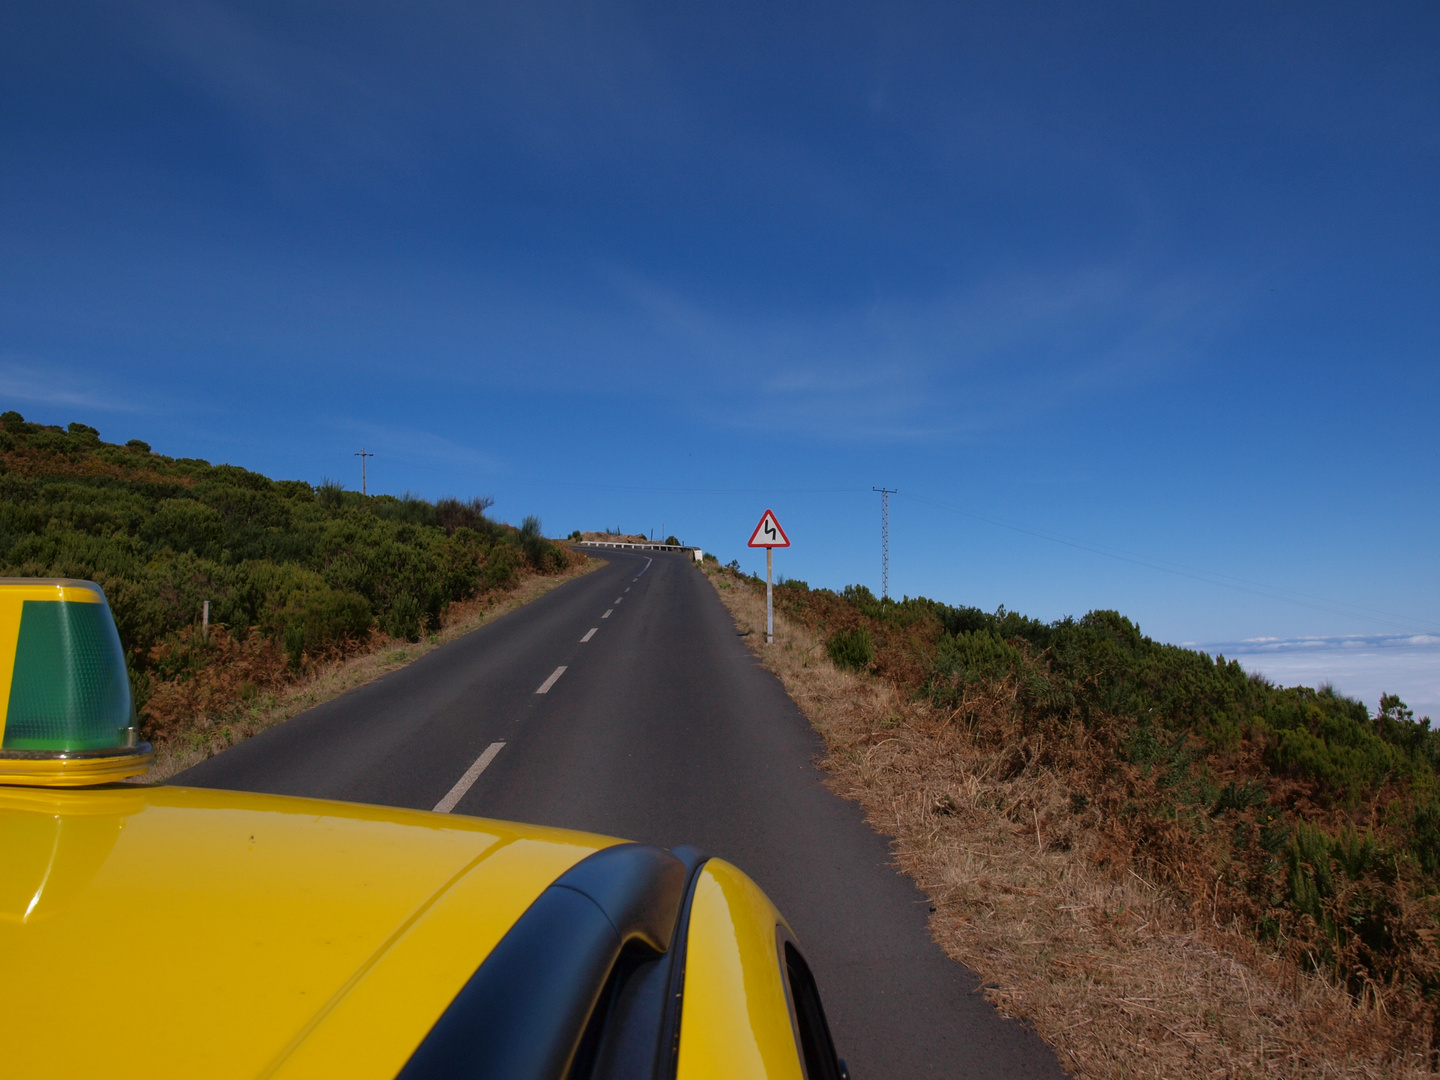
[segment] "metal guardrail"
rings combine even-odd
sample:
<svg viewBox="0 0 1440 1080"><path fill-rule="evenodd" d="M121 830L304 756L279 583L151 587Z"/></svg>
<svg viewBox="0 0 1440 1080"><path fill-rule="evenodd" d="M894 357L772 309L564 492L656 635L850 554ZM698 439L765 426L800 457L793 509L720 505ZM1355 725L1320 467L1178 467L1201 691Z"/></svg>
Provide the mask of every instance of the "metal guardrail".
<svg viewBox="0 0 1440 1080"><path fill-rule="evenodd" d="M697 563L701 561L703 556L703 550L697 547L646 542L641 543L614 541L582 540L576 545L591 547L657 551L681 553L689 553Z"/></svg>
<svg viewBox="0 0 1440 1080"><path fill-rule="evenodd" d="M643 550L652 550L672 552L692 552L699 549L689 546L658 543L615 542L590 540L578 541L579 546L588 546Z"/></svg>

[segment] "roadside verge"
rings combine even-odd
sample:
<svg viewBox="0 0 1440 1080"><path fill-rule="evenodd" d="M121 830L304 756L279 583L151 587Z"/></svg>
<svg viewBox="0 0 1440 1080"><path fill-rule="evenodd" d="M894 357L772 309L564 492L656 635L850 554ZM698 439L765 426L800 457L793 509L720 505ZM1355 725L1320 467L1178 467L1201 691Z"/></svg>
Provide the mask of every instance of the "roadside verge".
<svg viewBox="0 0 1440 1080"><path fill-rule="evenodd" d="M371 648L361 653L319 665L307 678L268 694L260 694L230 714L199 716L184 730L156 746L156 762L149 772L134 782L158 783L252 736L408 664L422 656L541 597L558 586L598 569L606 560L578 551L571 566L556 576L529 576L511 589L451 604L440 630L414 643L378 635Z"/></svg>
<svg viewBox="0 0 1440 1080"><path fill-rule="evenodd" d="M759 660L775 674L827 745L823 766L836 792L861 804L872 827L891 839L896 862L931 898L930 932L948 955L982 977L987 998L1003 1012L1027 1020L1077 1077L1433 1077L1423 1057L1396 1051L1391 1020L1378 1002L1356 1002L1334 984L1308 974L1217 919L1212 904L1188 904L1165 886L1128 869L1117 877L1095 858L1106 838L1081 831L1070 803L1078 795L1019 757L1014 743L980 740L962 715L1003 717L1010 703L976 698L954 713L898 694L893 683L873 675L841 671L830 661L824 639L776 607L774 646L762 645L765 616L764 584L706 562L705 572Z"/></svg>

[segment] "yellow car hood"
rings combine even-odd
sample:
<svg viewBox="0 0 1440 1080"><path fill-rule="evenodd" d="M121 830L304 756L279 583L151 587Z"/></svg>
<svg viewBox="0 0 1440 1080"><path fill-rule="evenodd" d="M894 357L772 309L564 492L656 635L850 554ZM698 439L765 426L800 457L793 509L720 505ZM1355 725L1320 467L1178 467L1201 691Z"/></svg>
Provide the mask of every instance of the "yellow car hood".
<svg viewBox="0 0 1440 1080"><path fill-rule="evenodd" d="M610 838L462 817L304 799L179 788L117 787L94 790L0 788L0 975L8 999L0 1010L0 1056L6 1076L393 1077L498 940L552 880L595 851L618 842Z"/></svg>

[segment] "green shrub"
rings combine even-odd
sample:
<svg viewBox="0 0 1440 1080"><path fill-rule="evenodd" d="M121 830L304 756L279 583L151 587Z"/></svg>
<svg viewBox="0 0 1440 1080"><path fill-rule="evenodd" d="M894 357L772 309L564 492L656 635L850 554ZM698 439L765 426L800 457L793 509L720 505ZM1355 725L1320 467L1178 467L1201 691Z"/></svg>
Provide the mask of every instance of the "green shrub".
<svg viewBox="0 0 1440 1080"><path fill-rule="evenodd" d="M140 536L156 548L177 552L191 552L204 558L218 559L225 547L226 523L221 513L199 501L189 498L164 500L140 530Z"/></svg>
<svg viewBox="0 0 1440 1080"><path fill-rule="evenodd" d="M1440 733L1393 695L1384 695L1376 713L1330 688L1276 687L1229 659L1150 640L1132 620L1108 609L1046 623L1001 608L993 613L921 599L878 599L862 585L842 591L786 589L786 613L814 627L852 626L826 639L836 666L882 671L900 691L940 706L939 722L964 721L977 737L1010 748L1003 768L1036 769L1057 775L1072 793L1070 809L1090 827L1102 829L1116 868L1145 864L1221 922L1236 918L1269 944L1322 970L1355 993L1397 994L1406 1001L1440 1001ZM952 711L962 699L977 703L963 718Z"/></svg>
<svg viewBox="0 0 1440 1080"><path fill-rule="evenodd" d="M830 637L827 643L827 651L830 658L835 665L843 670L861 671L869 668L874 659L874 641L870 629L863 627L838 631Z"/></svg>
<svg viewBox="0 0 1440 1080"><path fill-rule="evenodd" d="M167 680L189 677L208 655L194 634L203 602L210 601L212 621L225 626L237 643L255 633L279 646L297 671L307 656L350 649L365 641L376 623L397 636L414 639L426 628L435 629L449 604L484 590L509 586L526 563L543 572L564 567L569 553L540 536L538 520L523 533L487 519L488 497L427 502L412 495L363 497L328 479L317 488L302 480L278 481L239 467L155 455L140 439L121 446L103 443L86 424L64 430L35 425L11 410L0 415L0 438L28 450L31 466L24 477L0 469L0 575L77 577L96 580L106 590L126 651L142 715L147 693Z"/></svg>
<svg viewBox="0 0 1440 1080"><path fill-rule="evenodd" d="M985 629L942 637L936 648L928 694L938 704L950 704L965 686L988 680L999 680L1019 673L1026 658L1022 650L1005 642L993 630Z"/></svg>
<svg viewBox="0 0 1440 1080"><path fill-rule="evenodd" d="M317 590L294 600L278 614L285 628L287 647L297 626L303 651L312 655L348 642L364 640L374 622L368 602L358 594L322 587Z"/></svg>
<svg viewBox="0 0 1440 1080"><path fill-rule="evenodd" d="M869 589L863 585L858 584L844 587L843 595L860 613L870 618L881 618L883 614L881 601L877 600Z"/></svg>
<svg viewBox="0 0 1440 1080"><path fill-rule="evenodd" d="M292 671L298 672L301 668L304 652L304 625L298 622L286 626L283 632L282 638Z"/></svg>
<svg viewBox="0 0 1440 1080"><path fill-rule="evenodd" d="M527 561L534 569L542 573L556 573L569 565L570 553L564 548L552 543L544 537L539 517L531 515L524 519L519 530L519 539Z"/></svg>
<svg viewBox="0 0 1440 1080"><path fill-rule="evenodd" d="M409 593L394 598L385 617L385 629L391 636L417 642L420 634L422 608L421 601Z"/></svg>

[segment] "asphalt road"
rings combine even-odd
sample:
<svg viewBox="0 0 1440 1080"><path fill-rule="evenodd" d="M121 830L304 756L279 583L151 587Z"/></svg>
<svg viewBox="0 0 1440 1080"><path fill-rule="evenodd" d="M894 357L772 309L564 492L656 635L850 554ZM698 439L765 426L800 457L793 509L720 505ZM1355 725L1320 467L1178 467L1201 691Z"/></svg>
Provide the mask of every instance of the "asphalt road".
<svg viewBox="0 0 1440 1080"><path fill-rule="evenodd" d="M701 572L683 556L606 552L602 567L368 685L317 707L175 777L177 784L313 796L431 810L471 779L452 811L600 832L665 846L690 843L741 866L785 912L817 976L839 1051L858 1080L915 1077L1063 1077L1053 1053L1022 1024L1004 1019L977 994L977 977L946 958L927 933L925 897L891 866L886 842L865 824L857 806L831 794L814 764L823 746L775 677L758 664Z"/></svg>

